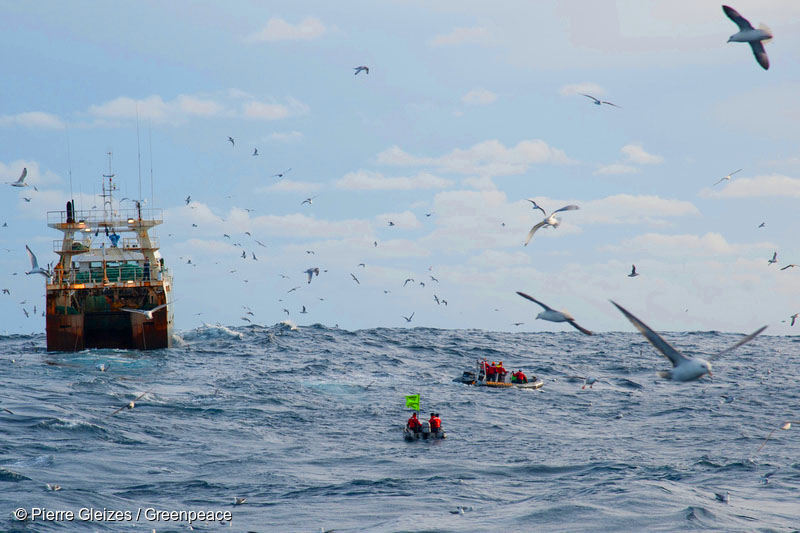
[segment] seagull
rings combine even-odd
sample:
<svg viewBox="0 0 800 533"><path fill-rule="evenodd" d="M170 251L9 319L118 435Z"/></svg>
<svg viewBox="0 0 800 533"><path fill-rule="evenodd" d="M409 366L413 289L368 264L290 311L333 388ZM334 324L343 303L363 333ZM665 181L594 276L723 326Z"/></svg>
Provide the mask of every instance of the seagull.
<svg viewBox="0 0 800 533"><path fill-rule="evenodd" d="M290 293L297 290L297 289L301 288L301 286L298 286L294 287L288 291L286 292L289 293Z"/></svg>
<svg viewBox="0 0 800 533"><path fill-rule="evenodd" d="M712 185L714 186L726 180L730 180L732 176L733 175L739 172L744 169L739 169L735 171L734 171L720 179Z"/></svg>
<svg viewBox="0 0 800 533"><path fill-rule="evenodd" d="M630 274L628 274L628 277L634 277L639 276L639 273L636 272L636 268L635 265L632 265L632 269Z"/></svg>
<svg viewBox="0 0 800 533"><path fill-rule="evenodd" d="M253 260L257 261L257 259L255 253L251 251L252 257Z"/></svg>
<svg viewBox="0 0 800 533"><path fill-rule="evenodd" d="M757 227L759 228L763 228L765 226L765 222L763 222Z"/></svg>
<svg viewBox="0 0 800 533"><path fill-rule="evenodd" d="M185 202L187 206L191 201L191 197L190 195L186 197Z"/></svg>
<svg viewBox="0 0 800 533"><path fill-rule="evenodd" d="M745 42L749 43L756 59L760 66L765 70L769 70L769 60L763 45L762 41L766 42L770 41L773 37L771 30L763 24L757 29L754 29L748 20L743 17L734 9L723 4L722 8L725 13L739 28L740 31L730 37L727 42Z"/></svg>
<svg viewBox="0 0 800 533"><path fill-rule="evenodd" d="M428 276L432 279L430 280L438 283L439 281L438 279L431 275Z"/></svg>
<svg viewBox="0 0 800 533"><path fill-rule="evenodd" d="M252 323L252 322L249 318L245 317L240 317L241 320L246 321L250 323Z"/></svg>
<svg viewBox="0 0 800 533"><path fill-rule="evenodd" d="M620 108L621 107L608 101L603 101L598 99L593 96L584 93L580 93L580 94L589 98L592 99L594 104L600 106L601 104L605 104Z"/></svg>
<svg viewBox="0 0 800 533"><path fill-rule="evenodd" d="M37 259L35 255L28 246L26 243L26 249L31 265L31 270L27 271L25 275L36 274L41 274L47 278L53 277L50 271L43 269L39 267Z"/></svg>
<svg viewBox="0 0 800 533"><path fill-rule="evenodd" d="M772 259L768 260L768 266L777 262L777 252L774 252Z"/></svg>
<svg viewBox="0 0 800 533"><path fill-rule="evenodd" d="M303 304L301 312L299 313L303 314L307 314L307 311L305 306Z"/></svg>
<svg viewBox="0 0 800 533"><path fill-rule="evenodd" d="M377 247L378 245L377 241L374 241L374 247Z"/></svg>
<svg viewBox="0 0 800 533"><path fill-rule="evenodd" d="M395 226L395 223L392 221L388 221L388 226Z"/></svg>
<svg viewBox="0 0 800 533"><path fill-rule="evenodd" d="M354 274L350 273L350 274L352 278L356 283L360 285L360 283L356 276Z"/></svg>
<svg viewBox="0 0 800 533"><path fill-rule="evenodd" d="M527 236L525 242L526 247L536 231L542 227L547 226L551 226L555 228L560 225L561 221L555 217L555 214L559 212L579 209L578 205L568 205L566 206L554 211L542 221L532 227Z"/></svg>
<svg viewBox="0 0 800 533"><path fill-rule="evenodd" d="M234 500L234 505L240 505L245 503L246 501L246 497L235 497Z"/></svg>
<svg viewBox="0 0 800 533"><path fill-rule="evenodd" d="M32 198L23 197L23 200L29 203L30 201L31 203Z"/></svg>
<svg viewBox="0 0 800 533"><path fill-rule="evenodd" d="M359 263L357 266L364 268L366 267L365 263Z"/></svg>
<svg viewBox="0 0 800 533"><path fill-rule="evenodd" d="M28 317L29 319L29 312L25 309L23 307L23 311L27 319Z"/></svg>
<svg viewBox="0 0 800 533"><path fill-rule="evenodd" d="M765 439L762 444L756 452L757 454L761 450L772 435L777 429L784 430L790 430L792 423L800 424L800 421L786 421L780 426L772 430Z"/></svg>
<svg viewBox="0 0 800 533"><path fill-rule="evenodd" d="M242 253L241 258L243 258L243 259L247 257L246 255L246 251L243 250Z"/></svg>
<svg viewBox="0 0 800 533"><path fill-rule="evenodd" d="M416 281L412 278L409 278L404 281L403 287L405 287L407 283Z"/></svg>
<svg viewBox="0 0 800 533"><path fill-rule="evenodd" d="M3 290L2 288L2 293L5 294L11 295L10 294L10 293L9 289L5 288Z"/></svg>
<svg viewBox="0 0 800 533"><path fill-rule="evenodd" d="M20 176L16 182L8 182L11 186L16 187L24 187L28 186L28 184L23 182L25 179L27 175L27 168L25 167L22 171Z"/></svg>
<svg viewBox="0 0 800 533"><path fill-rule="evenodd" d="M281 178L291 170L291 168L288 169L284 171L285 172L275 174L270 177L276 177Z"/></svg>
<svg viewBox="0 0 800 533"><path fill-rule="evenodd" d="M169 302L164 304L162 304L149 310L140 309L122 308L121 310L126 312L137 313L145 316L149 320L153 320L153 313L157 311L170 305L176 301L174 299L173 302Z"/></svg>
<svg viewBox="0 0 800 533"><path fill-rule="evenodd" d="M543 303L524 293L517 290L517 294L541 306L545 310L538 314L536 318L556 322L568 322L576 329L587 335L593 335L593 333L577 324L574 318L567 311L557 311L549 307Z"/></svg>
<svg viewBox="0 0 800 533"><path fill-rule="evenodd" d="M109 415L109 417L114 415L125 409L132 409L135 407L135 403L141 399L147 394L152 391L152 388L147 391L143 393L136 398L125 405L119 408Z"/></svg>
<svg viewBox="0 0 800 533"><path fill-rule="evenodd" d="M414 312L412 312L412 314L408 317L403 316L407 323L410 323L414 315Z"/></svg>
<svg viewBox="0 0 800 533"><path fill-rule="evenodd" d="M593 384L597 382L597 378L590 376L586 377L582 376L572 376L572 378L584 380L584 383L582 387L582 391L586 388L587 384L591 390L593 388Z"/></svg>
<svg viewBox="0 0 800 533"><path fill-rule="evenodd" d="M648 326L621 306L612 301L611 303L615 305L658 351L670 360L673 366L672 370L659 372L660 377L677 381L689 381L698 379L707 373L711 377L711 365L708 361L698 358L690 357L679 352ZM753 339L768 327L764 326L739 341L732 346L713 355L708 359L712 360L735 349Z"/></svg>
<svg viewBox="0 0 800 533"><path fill-rule="evenodd" d="M319 269L318 267L314 267L306 270L305 272L308 276L308 284L310 284L312 280L313 275L315 274L319 277Z"/></svg>
<svg viewBox="0 0 800 533"><path fill-rule="evenodd" d="M727 490L724 494L722 493L715 493L715 497L717 501L719 501L723 503L728 503L730 498L730 494Z"/></svg>
<svg viewBox="0 0 800 533"><path fill-rule="evenodd" d="M547 215L544 209L538 205L535 201L531 199L527 199L527 201L531 202L532 205L532 209L536 210L537 209L541 211L545 217Z"/></svg>
<svg viewBox="0 0 800 533"><path fill-rule="evenodd" d="M518 327L519 326L523 325L525 323L523 322L516 322L511 325L513 325Z"/></svg>
<svg viewBox="0 0 800 533"><path fill-rule="evenodd" d="M288 315L290 315L290 313L288 309L284 308L283 307L283 311Z"/></svg>
<svg viewBox="0 0 800 533"><path fill-rule="evenodd" d="M254 154L253 152L252 156L257 156L259 155L258 152L257 148L254 148Z"/></svg>
<svg viewBox="0 0 800 533"><path fill-rule="evenodd" d="M313 197L306 198L301 204L302 205L306 203L307 203L310 205L312 204L312 200L317 196L313 196Z"/></svg>
<svg viewBox="0 0 800 533"><path fill-rule="evenodd" d="M434 300L437 304L438 305L440 305L440 301L437 295L435 293L433 296Z"/></svg>
<svg viewBox="0 0 800 533"><path fill-rule="evenodd" d="M357 66L359 67L354 67L355 73L354 71L354 75L358 75L361 71L365 71L367 75L368 73L369 75L369 68L366 66Z"/></svg>
<svg viewBox="0 0 800 533"><path fill-rule="evenodd" d="M788 318L791 318L791 321L790 326L794 326L796 320L800 314L800 313L796 313L792 315Z"/></svg>
<svg viewBox="0 0 800 533"><path fill-rule="evenodd" d="M259 241L260 240L255 239L255 242L259 245L263 247L266 247L266 245Z"/></svg>
<svg viewBox="0 0 800 533"><path fill-rule="evenodd" d="M61 490L61 486L60 485L47 483L46 486L48 490L55 491Z"/></svg>
<svg viewBox="0 0 800 533"><path fill-rule="evenodd" d="M233 148L235 146L235 142L233 138L230 136L229 135L228 140L232 145Z"/></svg>
<svg viewBox="0 0 800 533"><path fill-rule="evenodd" d="M785 270L789 268L796 267L800 266L800 265L794 264L790 264L783 267L779 270Z"/></svg>

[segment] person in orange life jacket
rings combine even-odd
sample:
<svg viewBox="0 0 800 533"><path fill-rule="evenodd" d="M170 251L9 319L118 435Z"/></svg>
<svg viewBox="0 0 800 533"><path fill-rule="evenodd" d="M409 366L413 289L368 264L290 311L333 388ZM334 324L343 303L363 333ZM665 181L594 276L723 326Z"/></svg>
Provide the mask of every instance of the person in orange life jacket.
<svg viewBox="0 0 800 533"><path fill-rule="evenodd" d="M406 426L414 432L418 434L421 430L421 423L417 417L416 412L413 412L411 418L409 418Z"/></svg>
<svg viewBox="0 0 800 533"><path fill-rule="evenodd" d="M527 383L528 381L526 375L520 370L516 371L518 372L512 373L512 381L519 383Z"/></svg>
<svg viewBox="0 0 800 533"><path fill-rule="evenodd" d="M492 361L491 366L488 367L487 372L486 381L491 382L495 381L496 379L497 370L496 363Z"/></svg>
<svg viewBox="0 0 800 533"><path fill-rule="evenodd" d="M431 432L436 432L440 430L441 426L441 421L439 417L438 413L431 413L431 416L429 420Z"/></svg>
<svg viewBox="0 0 800 533"><path fill-rule="evenodd" d="M499 382L504 382L507 372L503 365L502 361L500 361L498 365L496 370L497 374L497 379L495 379Z"/></svg>

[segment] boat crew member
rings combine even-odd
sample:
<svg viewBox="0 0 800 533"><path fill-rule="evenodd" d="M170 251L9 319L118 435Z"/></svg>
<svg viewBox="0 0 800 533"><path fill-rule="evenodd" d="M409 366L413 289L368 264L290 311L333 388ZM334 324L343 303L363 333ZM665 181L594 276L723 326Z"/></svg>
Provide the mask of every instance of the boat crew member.
<svg viewBox="0 0 800 533"><path fill-rule="evenodd" d="M503 365L502 361L500 361L496 369L497 375L497 379L495 379L499 382L505 382L505 377L507 373L506 369L503 366Z"/></svg>
<svg viewBox="0 0 800 533"><path fill-rule="evenodd" d="M526 375L520 370L516 371L518 372L512 373L512 381L516 382L517 383L527 383L528 381Z"/></svg>
<svg viewBox="0 0 800 533"><path fill-rule="evenodd" d="M487 374L486 381L488 382L492 382L496 381L497 370L496 363L492 362L490 366L487 369Z"/></svg>
<svg viewBox="0 0 800 533"><path fill-rule="evenodd" d="M438 413L432 413L429 421L432 434L433 433L438 432L441 427L441 421L439 417Z"/></svg>
<svg viewBox="0 0 800 533"><path fill-rule="evenodd" d="M143 264L143 278L146 282L150 280L150 268L151 264L150 263L149 258L146 257Z"/></svg>
<svg viewBox="0 0 800 533"><path fill-rule="evenodd" d="M408 419L407 426L410 429L415 433L419 433L422 427L421 423L417 417L416 412L413 412L411 418Z"/></svg>

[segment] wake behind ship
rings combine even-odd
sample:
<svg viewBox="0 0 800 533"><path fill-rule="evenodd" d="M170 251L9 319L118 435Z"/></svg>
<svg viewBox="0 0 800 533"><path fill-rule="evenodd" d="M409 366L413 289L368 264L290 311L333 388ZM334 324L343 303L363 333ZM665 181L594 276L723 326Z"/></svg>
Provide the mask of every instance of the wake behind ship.
<svg viewBox="0 0 800 533"><path fill-rule="evenodd" d="M68 202L66 211L52 211L47 214L48 226L63 231L63 240L54 242L54 249L60 258L47 285L46 316L47 351L76 351L88 348L114 348L148 350L170 347L173 321L172 296L172 278L159 251L158 241L148 232L163 221L162 209L142 209L141 203L131 201L132 208L121 209L124 199L115 205L113 195L115 188L112 173L103 176L103 210L75 211L73 202Z"/></svg>

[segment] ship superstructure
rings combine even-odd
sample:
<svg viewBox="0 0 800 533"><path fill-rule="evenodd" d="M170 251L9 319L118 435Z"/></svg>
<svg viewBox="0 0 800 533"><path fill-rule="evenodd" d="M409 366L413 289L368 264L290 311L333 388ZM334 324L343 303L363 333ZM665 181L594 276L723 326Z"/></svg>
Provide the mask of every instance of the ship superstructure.
<svg viewBox="0 0 800 533"><path fill-rule="evenodd" d="M54 242L54 250L60 257L47 284L46 325L48 351L75 351L87 348L124 348L146 350L170 347L173 318L172 278L159 251L158 240L149 232L163 221L162 209L144 209L140 201L124 199L116 204L113 195L115 190L114 173L103 174L103 209L75 210L73 202L68 202L66 211L52 211L47 214L49 226L63 232L62 240ZM149 314L146 312L163 304L169 304Z"/></svg>

